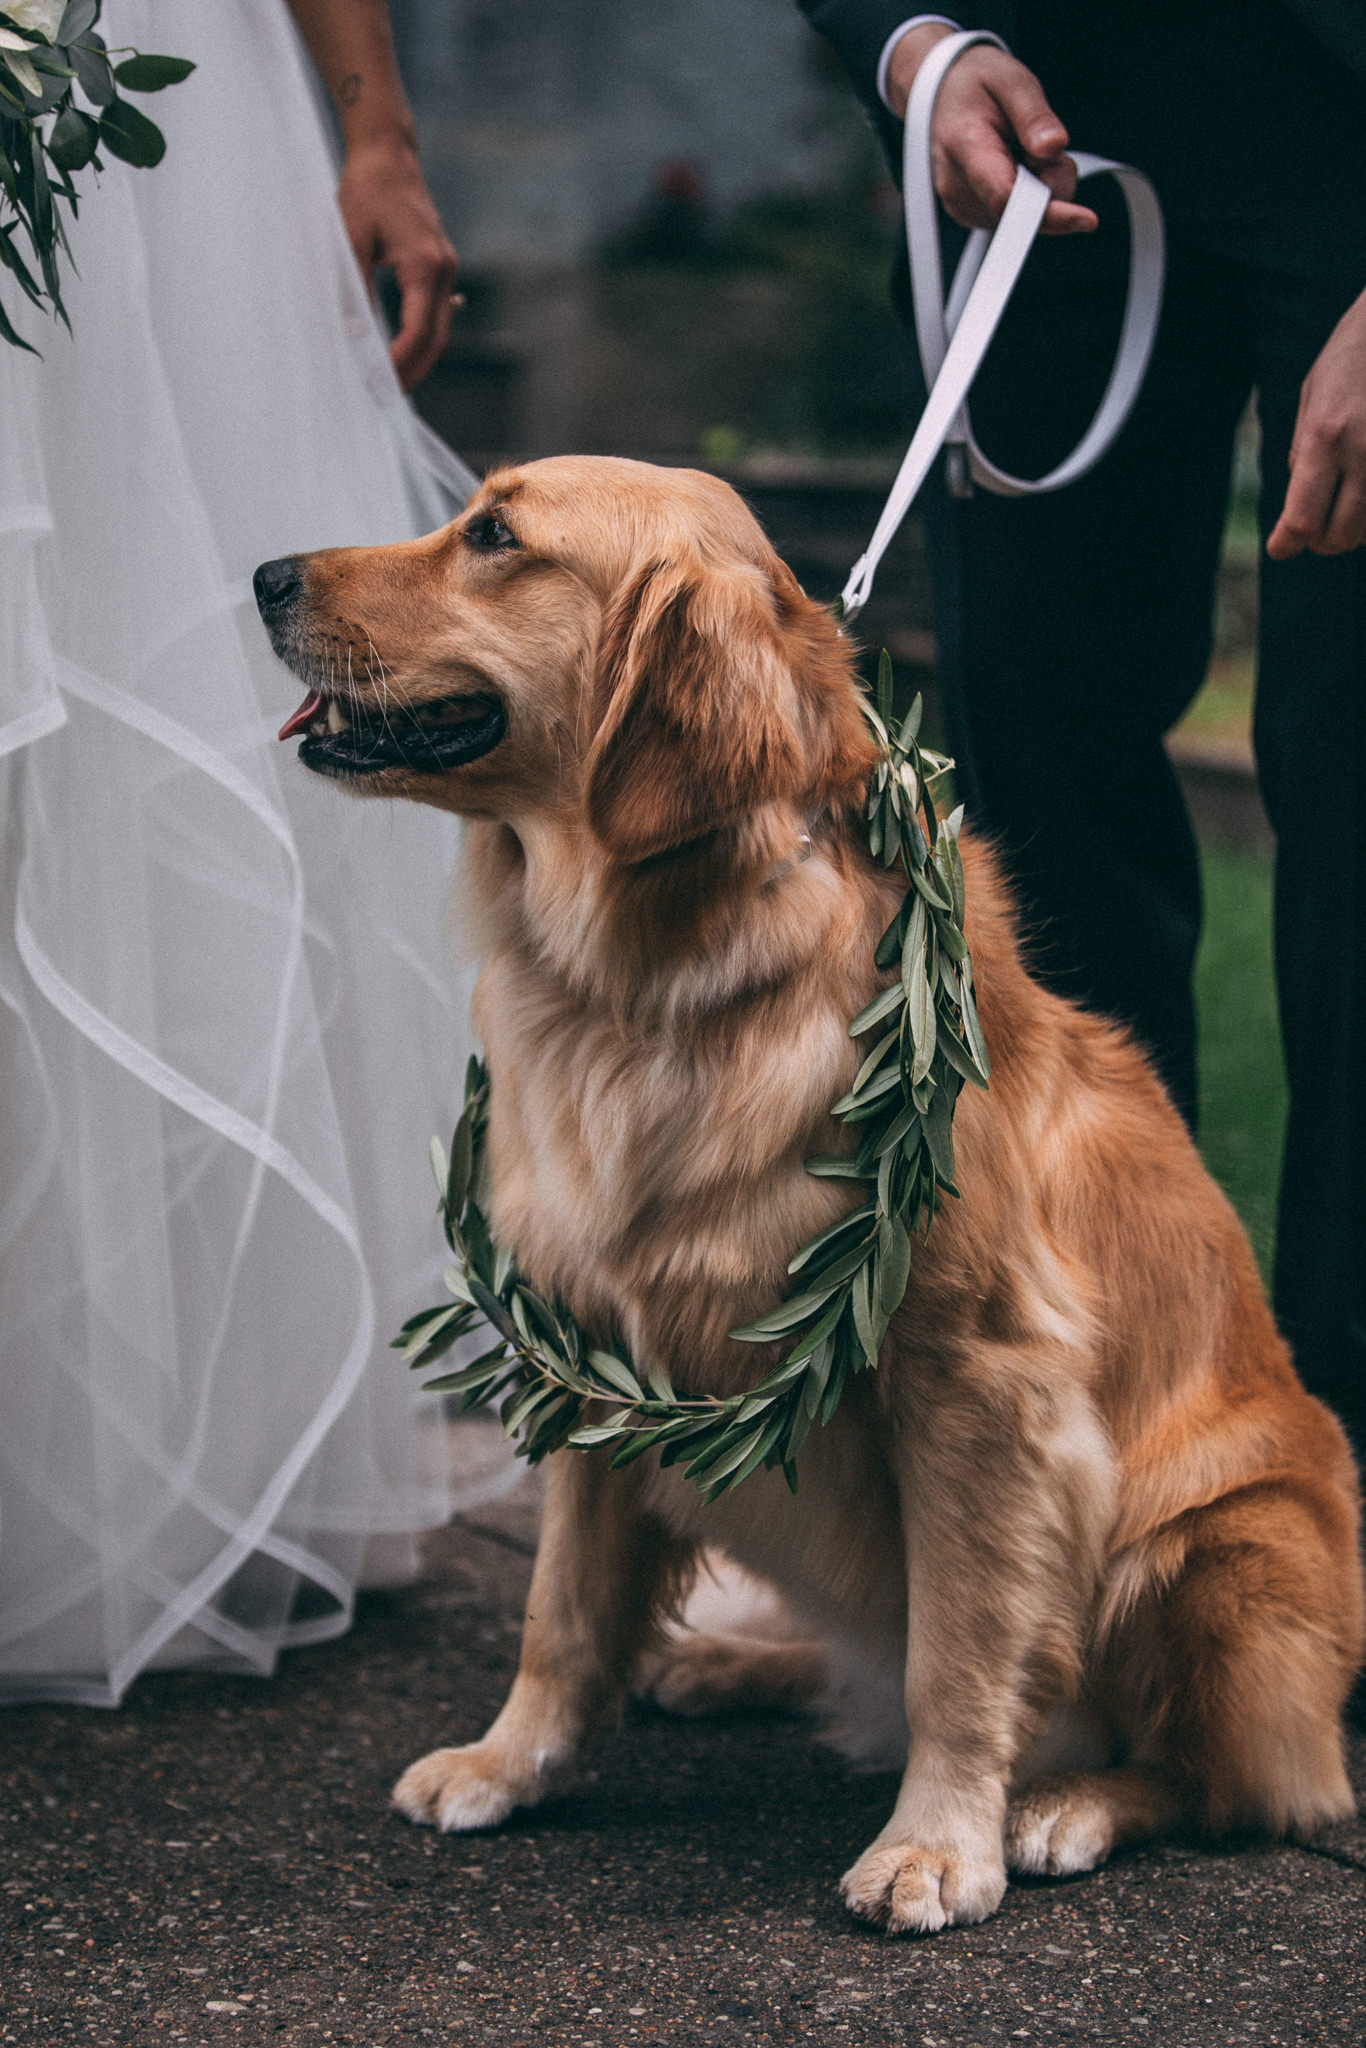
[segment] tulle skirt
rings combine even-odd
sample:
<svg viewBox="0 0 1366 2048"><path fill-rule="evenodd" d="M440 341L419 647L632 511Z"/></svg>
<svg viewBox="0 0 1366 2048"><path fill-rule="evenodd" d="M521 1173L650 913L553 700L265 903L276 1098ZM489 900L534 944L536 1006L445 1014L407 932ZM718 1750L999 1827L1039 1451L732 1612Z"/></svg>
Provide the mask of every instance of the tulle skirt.
<svg viewBox="0 0 1366 2048"><path fill-rule="evenodd" d="M324 545L391 541L433 528L459 507L473 479L418 423L399 391L333 203L335 172L311 79L281 0L109 0L107 39L194 57L193 79L146 104L168 134L167 159L152 173L111 162L73 229L72 340L55 324L24 317L42 362L0 346L0 1694L112 1704L142 1668L193 1663L266 1672L281 1646L340 1631L376 1534L400 1540L507 1484L510 1459L495 1429L450 1430L413 1392L386 1338L440 1289L426 1138L453 1121L468 1044L468 983L446 931L456 828L433 813L351 801L311 778L273 738L300 691L271 655L251 601L250 572L264 558Z"/></svg>

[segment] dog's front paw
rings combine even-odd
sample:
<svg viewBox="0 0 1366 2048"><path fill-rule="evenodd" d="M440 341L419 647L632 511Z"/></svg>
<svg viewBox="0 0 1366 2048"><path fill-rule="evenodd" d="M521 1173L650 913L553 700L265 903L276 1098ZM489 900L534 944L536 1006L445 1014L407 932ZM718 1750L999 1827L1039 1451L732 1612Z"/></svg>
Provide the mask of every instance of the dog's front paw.
<svg viewBox="0 0 1366 2048"><path fill-rule="evenodd" d="M859 1858L841 1881L841 1895L855 1915L884 1927L889 1934L935 1932L949 1925L973 1924L988 1917L998 1908L1007 1884L1002 1858L968 1850L927 1849L913 1843L875 1844Z"/></svg>
<svg viewBox="0 0 1366 2048"><path fill-rule="evenodd" d="M507 1758L491 1744L482 1742L455 1748L438 1749L419 1759L405 1771L392 1792L394 1804L411 1821L435 1826L445 1833L494 1828L504 1822L516 1806L535 1803L543 1789L509 1768Z"/></svg>

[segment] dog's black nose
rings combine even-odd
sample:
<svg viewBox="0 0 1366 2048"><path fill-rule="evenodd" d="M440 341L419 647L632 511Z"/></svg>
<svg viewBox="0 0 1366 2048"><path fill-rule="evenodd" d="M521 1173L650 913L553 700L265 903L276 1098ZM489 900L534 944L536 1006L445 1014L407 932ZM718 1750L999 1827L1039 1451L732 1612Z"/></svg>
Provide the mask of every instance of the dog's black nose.
<svg viewBox="0 0 1366 2048"><path fill-rule="evenodd" d="M298 557L289 557L264 562L256 571L252 580L258 608L263 615L278 610L295 596L302 586Z"/></svg>

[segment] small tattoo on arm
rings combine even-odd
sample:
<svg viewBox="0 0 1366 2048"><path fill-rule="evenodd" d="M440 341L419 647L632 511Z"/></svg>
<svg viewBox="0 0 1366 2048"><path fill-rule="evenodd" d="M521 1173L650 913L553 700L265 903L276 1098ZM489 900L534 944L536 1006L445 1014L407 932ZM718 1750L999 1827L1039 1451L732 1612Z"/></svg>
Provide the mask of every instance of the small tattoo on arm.
<svg viewBox="0 0 1366 2048"><path fill-rule="evenodd" d="M363 87L362 73L355 72L342 79L338 88L338 98L341 105L347 108L353 107L359 100Z"/></svg>

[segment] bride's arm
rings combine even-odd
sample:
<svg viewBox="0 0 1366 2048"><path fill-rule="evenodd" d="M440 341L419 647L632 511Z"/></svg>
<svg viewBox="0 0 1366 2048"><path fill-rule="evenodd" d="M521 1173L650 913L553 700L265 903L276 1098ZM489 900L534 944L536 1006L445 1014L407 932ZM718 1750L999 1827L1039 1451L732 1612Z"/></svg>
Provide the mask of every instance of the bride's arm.
<svg viewBox="0 0 1366 2048"><path fill-rule="evenodd" d="M392 267L401 290L402 322L391 351L404 388L411 390L433 366L448 339L457 256L444 231L417 159L415 126L397 69L387 0L287 0L338 111L346 152L337 201L367 282L377 263Z"/></svg>

